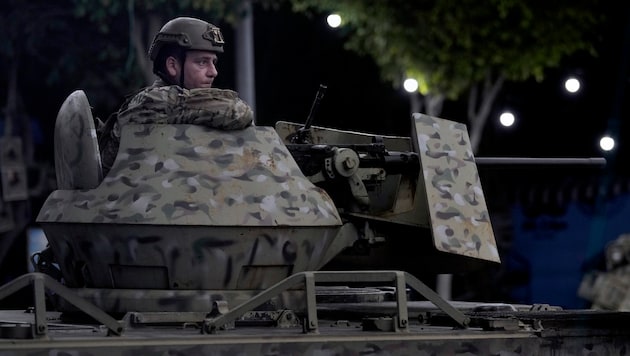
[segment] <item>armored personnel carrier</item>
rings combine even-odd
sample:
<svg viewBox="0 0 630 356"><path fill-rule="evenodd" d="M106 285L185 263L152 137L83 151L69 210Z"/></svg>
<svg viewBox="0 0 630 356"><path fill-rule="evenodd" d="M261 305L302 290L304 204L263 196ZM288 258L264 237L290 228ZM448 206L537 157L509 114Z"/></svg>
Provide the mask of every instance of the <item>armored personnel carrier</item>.
<svg viewBox="0 0 630 356"><path fill-rule="evenodd" d="M74 353L83 355L112 354L359 354L621 354L630 346L629 314L587 310L566 311L554 306L446 301L414 275L420 271L443 272L501 263L480 179L465 125L418 113L412 115L411 137L382 136L295 123L279 122L273 127L252 127L228 132L195 125L124 125L120 147L112 169L103 177L93 121L86 96L80 89L69 96L61 107L56 123L55 150L58 187L44 203L37 218L48 239L49 249L32 256L37 270L0 287L0 300L25 286L33 289L35 306L27 311L0 311L0 354Z"/></svg>

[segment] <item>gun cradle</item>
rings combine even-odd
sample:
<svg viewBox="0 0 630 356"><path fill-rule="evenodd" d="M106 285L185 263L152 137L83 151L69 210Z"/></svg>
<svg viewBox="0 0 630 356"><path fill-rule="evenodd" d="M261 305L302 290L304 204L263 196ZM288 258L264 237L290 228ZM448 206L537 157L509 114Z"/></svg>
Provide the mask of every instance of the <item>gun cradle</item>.
<svg viewBox="0 0 630 356"><path fill-rule="evenodd" d="M292 145L285 140L293 135L302 125L286 122L278 122L275 129L288 145L289 150L304 173L311 181L327 191L339 209L342 218L351 220L358 219L371 226L375 235L390 239L393 231L397 234L406 236L396 238L412 240L422 238L419 228L430 230L432 245L439 256L456 255L492 262L500 262L498 251L469 138L464 124L420 114L413 114L413 132L411 137L383 136L312 126L309 133L311 143L304 145ZM343 174L347 158L350 162L352 174ZM359 167L355 167L354 157L358 157ZM363 186L368 198L363 200ZM340 153L350 149L354 154Z"/></svg>

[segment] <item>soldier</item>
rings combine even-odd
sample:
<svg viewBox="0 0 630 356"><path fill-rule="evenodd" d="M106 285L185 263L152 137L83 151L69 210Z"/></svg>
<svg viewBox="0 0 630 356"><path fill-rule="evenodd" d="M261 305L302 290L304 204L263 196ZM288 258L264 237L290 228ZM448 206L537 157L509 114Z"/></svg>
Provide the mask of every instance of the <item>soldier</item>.
<svg viewBox="0 0 630 356"><path fill-rule="evenodd" d="M231 90L212 88L212 84L218 73L216 66L218 54L223 53L224 40L221 31L217 26L196 18L178 17L167 22L155 37L149 50L149 56L153 64L153 71L159 78L149 87L142 90L123 105L117 113L111 116L99 131L99 140L104 176L109 172L118 152L121 128L124 124L197 124L219 129L230 130L242 129L251 125L253 121L253 113L250 107L238 97L238 93Z"/></svg>

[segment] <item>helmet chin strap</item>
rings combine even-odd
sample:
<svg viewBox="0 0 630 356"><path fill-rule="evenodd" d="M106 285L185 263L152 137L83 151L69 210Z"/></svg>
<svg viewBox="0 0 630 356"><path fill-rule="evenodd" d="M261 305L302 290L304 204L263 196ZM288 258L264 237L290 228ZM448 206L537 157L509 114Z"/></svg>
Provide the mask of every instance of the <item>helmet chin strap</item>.
<svg viewBox="0 0 630 356"><path fill-rule="evenodd" d="M179 86L183 88L185 88L184 85L184 72L186 57L186 51L180 51L179 60L180 58L181 68L179 82Z"/></svg>

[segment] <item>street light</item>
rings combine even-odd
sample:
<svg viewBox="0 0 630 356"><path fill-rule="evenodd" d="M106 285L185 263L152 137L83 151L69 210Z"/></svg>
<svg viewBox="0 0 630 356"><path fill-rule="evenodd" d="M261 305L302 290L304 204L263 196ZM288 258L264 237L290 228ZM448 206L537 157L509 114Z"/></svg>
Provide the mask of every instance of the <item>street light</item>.
<svg viewBox="0 0 630 356"><path fill-rule="evenodd" d="M513 125L515 122L515 118L514 114L508 111L504 111L506 112L501 113L499 118L499 122L505 127L509 127Z"/></svg>
<svg viewBox="0 0 630 356"><path fill-rule="evenodd" d="M615 144L615 140L611 137L607 135L606 135L602 137L599 142L600 148L604 151L610 151L614 148Z"/></svg>
<svg viewBox="0 0 630 356"><path fill-rule="evenodd" d="M330 14L329 16L328 14L327 21L328 25L332 28L336 28L340 26L342 20L340 15L336 14Z"/></svg>
<svg viewBox="0 0 630 356"><path fill-rule="evenodd" d="M565 90L570 93L575 93L579 91L581 86L580 80L575 77L569 77L565 82Z"/></svg>
<svg viewBox="0 0 630 356"><path fill-rule="evenodd" d="M412 78L408 78L403 81L403 87L406 92L410 93L410 109L412 114L420 112L420 104L418 96L418 92L419 84L417 80Z"/></svg>
<svg viewBox="0 0 630 356"><path fill-rule="evenodd" d="M407 78L403 83L403 87L407 92L412 93L416 92L418 89L419 84L418 84L417 80L412 78Z"/></svg>

